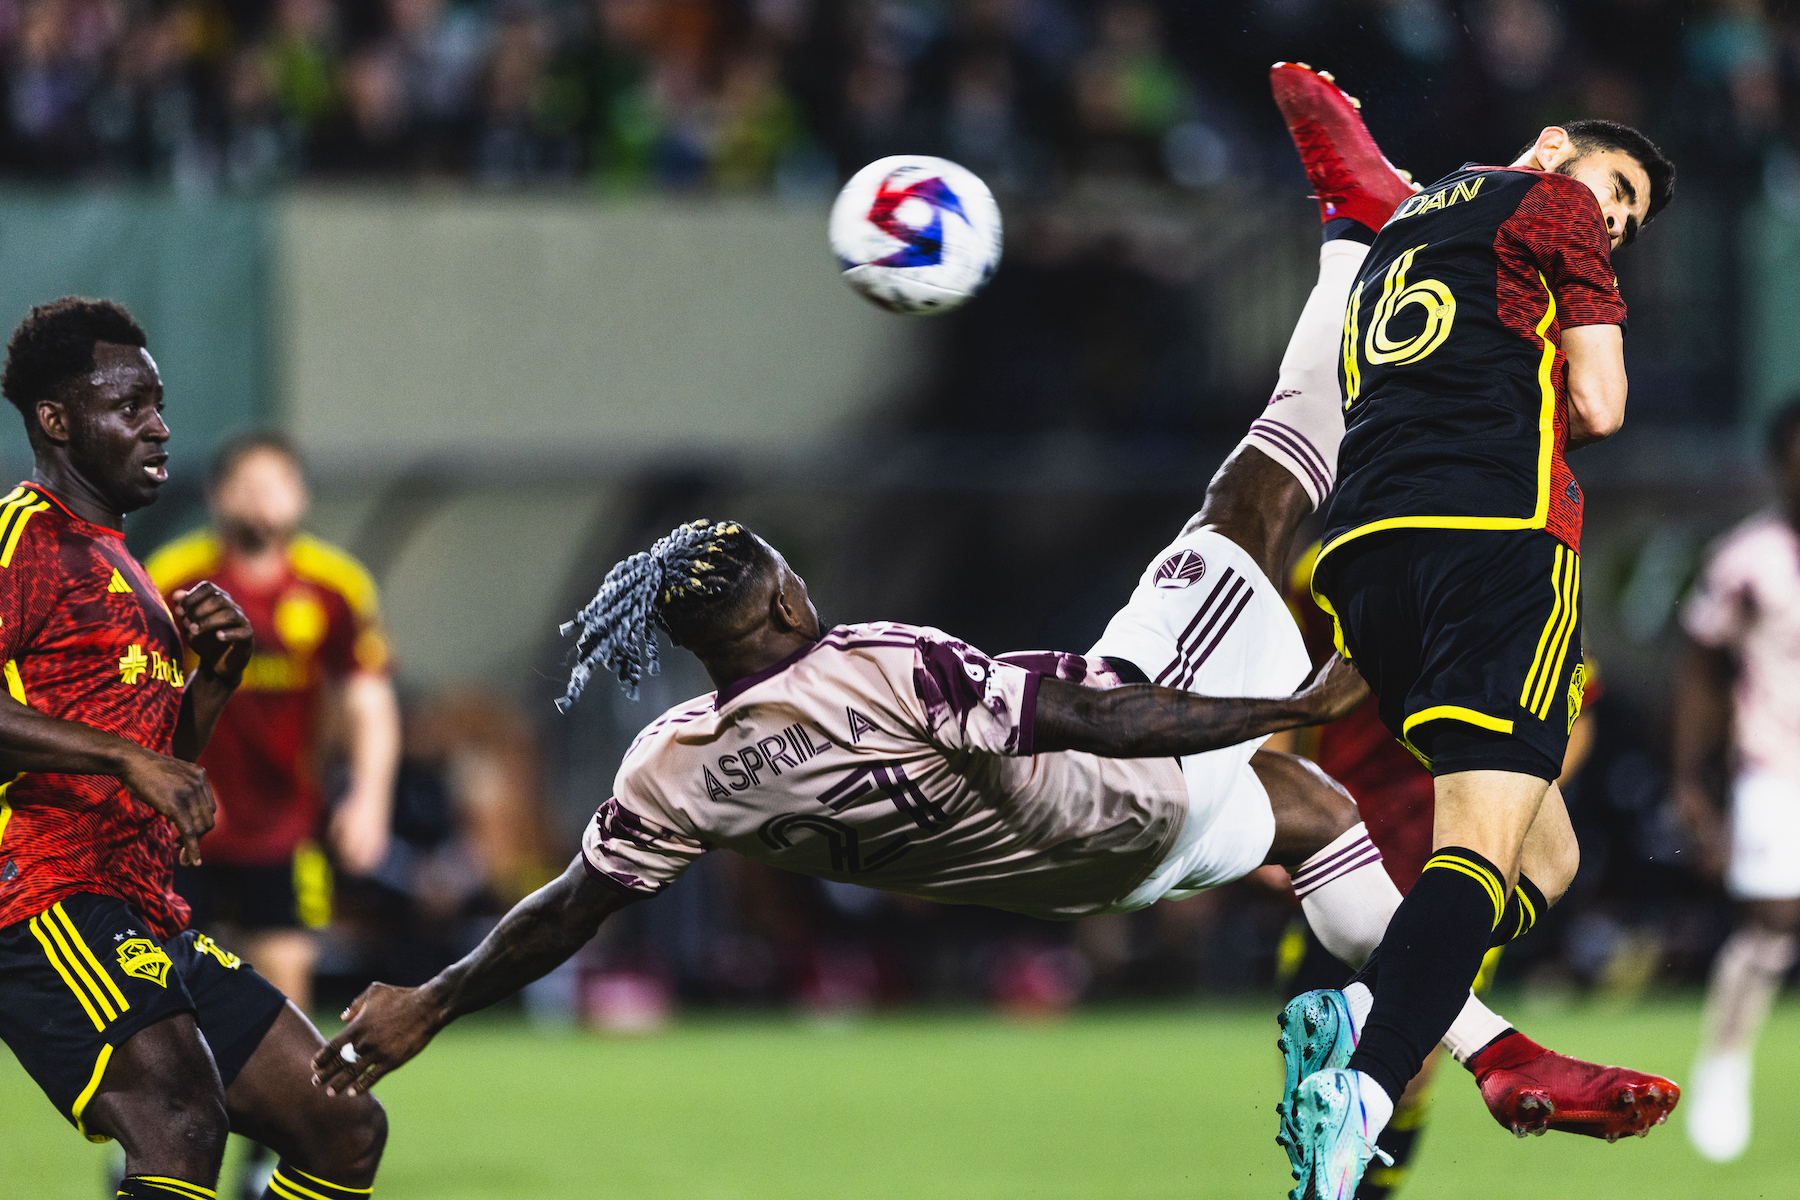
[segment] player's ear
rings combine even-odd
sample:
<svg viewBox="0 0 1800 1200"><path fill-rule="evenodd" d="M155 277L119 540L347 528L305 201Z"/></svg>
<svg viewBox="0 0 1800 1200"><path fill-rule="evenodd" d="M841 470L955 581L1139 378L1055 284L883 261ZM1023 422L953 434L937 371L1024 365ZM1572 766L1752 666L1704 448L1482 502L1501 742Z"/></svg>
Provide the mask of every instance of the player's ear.
<svg viewBox="0 0 1800 1200"><path fill-rule="evenodd" d="M72 415L63 401L45 399L38 401L35 407L37 431L50 441L59 445L66 444L71 440Z"/></svg>
<svg viewBox="0 0 1800 1200"><path fill-rule="evenodd" d="M1543 129L1540 133L1534 147L1535 154L1544 169L1550 170L1569 156L1570 140L1567 131L1559 126L1550 126Z"/></svg>

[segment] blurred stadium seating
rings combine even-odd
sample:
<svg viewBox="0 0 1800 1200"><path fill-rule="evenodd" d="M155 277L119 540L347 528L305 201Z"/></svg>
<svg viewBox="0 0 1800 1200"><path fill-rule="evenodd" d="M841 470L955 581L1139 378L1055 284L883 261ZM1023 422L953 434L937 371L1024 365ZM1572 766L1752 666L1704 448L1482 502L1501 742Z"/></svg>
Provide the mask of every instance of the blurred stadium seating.
<svg viewBox="0 0 1800 1200"><path fill-rule="evenodd" d="M493 0L0 0L0 313L70 291L118 296L144 320L169 383L177 482L130 533L140 553L197 521L206 453L228 431L278 423L300 438L319 485L318 532L358 553L380 578L407 688L417 704L473 683L516 708L541 746L551 860L567 854L632 732L658 709L706 686L680 655L637 707L600 687L565 721L550 709L562 649L553 632L617 558L697 513L742 517L786 547L836 621L887 617L941 625L989 649L1085 646L1263 400L1312 271L1313 209L1263 80L1269 61L1294 57L1338 70L1393 159L1428 180L1467 160L1505 161L1542 123L1582 115L1639 123L1680 165L1679 201L1619 263L1631 324L1632 412L1625 435L1576 459L1589 496L1590 647L1608 673L1599 749L1573 800L1587 855L1575 895L1507 968L1547 984L1630 986L1697 976L1725 927L1723 905L1687 871L1660 760L1672 613L1710 536L1762 501L1758 421L1800 384L1800 16L1754 0L1231 0L1182 6L1125 0ZM1249 884L1125 922L1063 930L997 916L917 909L719 861L619 924L588 968L649 970L690 998L732 1000L1142 994L1267 983L1286 902ZM945 153L988 178L1009 221L1006 264L984 297L953 317L911 324L864 306L833 278L822 213L840 178L872 157L896 151ZM343 982L394 964L348 957ZM0 446L7 470L28 461L17 434ZM443 936L446 955L480 926Z"/></svg>

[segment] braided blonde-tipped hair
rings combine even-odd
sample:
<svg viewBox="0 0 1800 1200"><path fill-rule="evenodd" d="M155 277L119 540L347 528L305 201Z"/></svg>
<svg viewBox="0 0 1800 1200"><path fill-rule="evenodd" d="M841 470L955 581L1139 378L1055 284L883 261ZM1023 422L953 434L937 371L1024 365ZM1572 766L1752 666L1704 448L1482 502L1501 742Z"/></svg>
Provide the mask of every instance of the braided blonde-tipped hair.
<svg viewBox="0 0 1800 1200"><path fill-rule="evenodd" d="M655 543L648 553L635 553L611 568L593 599L558 631L565 636L579 629L569 682L556 707L565 713L581 695L597 668L616 674L627 697L637 701L642 678L660 673L655 625L670 630L669 617L695 615L715 602L733 597L764 556L754 535L739 522L698 519L679 526Z"/></svg>

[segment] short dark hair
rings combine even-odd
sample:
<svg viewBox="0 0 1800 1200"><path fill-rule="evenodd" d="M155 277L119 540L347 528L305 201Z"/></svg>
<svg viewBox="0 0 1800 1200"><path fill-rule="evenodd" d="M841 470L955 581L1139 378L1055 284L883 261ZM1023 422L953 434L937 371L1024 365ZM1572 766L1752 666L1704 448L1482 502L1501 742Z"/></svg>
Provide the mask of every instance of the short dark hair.
<svg viewBox="0 0 1800 1200"><path fill-rule="evenodd" d="M264 451L277 453L288 459L298 469L304 472L304 460L296 444L286 434L272 430L253 430L229 437L216 451L209 468L208 489L216 489L231 476L244 459L255 453Z"/></svg>
<svg viewBox="0 0 1800 1200"><path fill-rule="evenodd" d="M55 398L67 384L95 370L94 345L100 341L142 348L147 346L147 336L123 306L109 300L65 297L34 307L11 335L0 391L26 417L28 429L37 403Z"/></svg>
<svg viewBox="0 0 1800 1200"><path fill-rule="evenodd" d="M1771 461L1779 465L1786 459L1793 449L1796 437L1800 435L1800 395L1790 398L1775 414L1767 429L1766 450Z"/></svg>
<svg viewBox="0 0 1800 1200"><path fill-rule="evenodd" d="M1645 171L1651 188L1644 225L1654 219L1672 200L1676 173L1675 166L1648 137L1636 129L1618 122L1600 119L1582 119L1561 124L1580 156L1598 150L1618 150L1635 158ZM1526 145L1520 152L1521 157L1533 150L1535 142Z"/></svg>

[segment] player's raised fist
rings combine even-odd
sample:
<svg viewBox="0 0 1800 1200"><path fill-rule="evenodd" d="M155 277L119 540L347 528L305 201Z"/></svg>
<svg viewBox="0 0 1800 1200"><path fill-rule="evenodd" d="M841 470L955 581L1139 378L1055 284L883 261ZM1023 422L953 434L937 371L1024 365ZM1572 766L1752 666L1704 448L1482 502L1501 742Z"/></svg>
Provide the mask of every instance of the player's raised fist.
<svg viewBox="0 0 1800 1200"><path fill-rule="evenodd" d="M200 661L201 669L208 674L236 683L248 663L254 648L253 632L248 618L228 594L209 581L202 581L191 588L172 593L173 608L184 639Z"/></svg>

